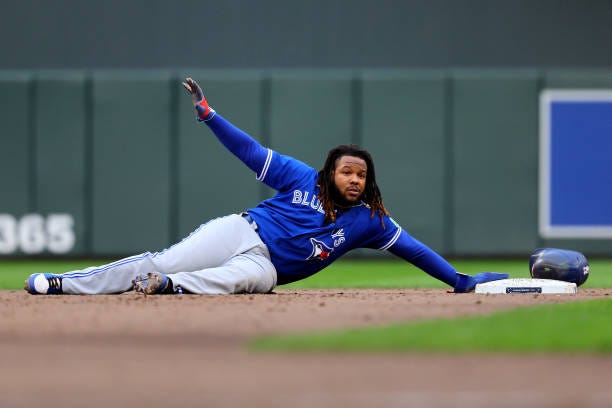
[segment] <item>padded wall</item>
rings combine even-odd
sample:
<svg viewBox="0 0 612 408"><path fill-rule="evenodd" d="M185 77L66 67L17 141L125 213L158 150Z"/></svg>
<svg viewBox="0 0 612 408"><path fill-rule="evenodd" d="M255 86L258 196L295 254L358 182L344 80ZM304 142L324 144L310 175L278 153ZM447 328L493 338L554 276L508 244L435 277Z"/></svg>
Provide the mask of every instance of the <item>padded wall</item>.
<svg viewBox="0 0 612 408"><path fill-rule="evenodd" d="M31 139L31 114L30 85L29 76L15 72L5 72L0 75L0 123L0 184L2 191L0 202L0 213L9 213L19 216L31 210L32 203L30 199L31 179L31 168L33 164L31 160L31 150L33 141Z"/></svg>
<svg viewBox="0 0 612 408"><path fill-rule="evenodd" d="M538 79L536 73L494 72L474 72L453 74L451 123L453 136L452 147L452 171L450 175L453 206L452 220L453 234L452 253L464 255L523 254L534 249L537 244L537 185Z"/></svg>
<svg viewBox="0 0 612 408"><path fill-rule="evenodd" d="M56 244L62 253L71 254L79 254L89 250L88 224L89 220L88 183L89 169L86 164L89 145L89 114L87 101L86 76L82 73L56 73L40 73L36 78L35 125L35 184L36 188L35 201L35 209L39 214L69 217L61 220L61 228L71 228L74 234L73 244L68 243L71 238L64 238L61 233L56 239L63 241Z"/></svg>
<svg viewBox="0 0 612 408"><path fill-rule="evenodd" d="M295 157L318 170L322 167L329 150L336 145L354 142L353 113L353 90L351 78L348 73L314 74L272 74L270 82L269 135L269 145L280 153Z"/></svg>
<svg viewBox="0 0 612 408"><path fill-rule="evenodd" d="M97 73L93 79L93 118L92 165L93 169L92 222L92 250L96 255L155 251L163 248L170 243L170 131L171 93L170 76L162 74L110 73Z"/></svg>
<svg viewBox="0 0 612 408"><path fill-rule="evenodd" d="M363 145L372 155L376 168L376 177L386 206L392 216L409 233L439 251L446 250L447 219L446 212L448 198L446 181L448 148L443 118L445 114L445 78L440 72L418 74L384 73L371 73L364 76L362 84L362 109L360 115Z"/></svg>

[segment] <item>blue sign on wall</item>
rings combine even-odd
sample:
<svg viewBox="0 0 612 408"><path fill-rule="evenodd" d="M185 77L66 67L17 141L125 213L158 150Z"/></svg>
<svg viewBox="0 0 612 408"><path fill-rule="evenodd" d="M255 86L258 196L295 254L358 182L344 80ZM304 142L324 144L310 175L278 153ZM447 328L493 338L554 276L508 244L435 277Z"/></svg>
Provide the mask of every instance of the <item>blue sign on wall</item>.
<svg viewBox="0 0 612 408"><path fill-rule="evenodd" d="M539 226L540 234L546 238L612 238L612 90L547 90L542 92L540 100L540 179Z"/></svg>

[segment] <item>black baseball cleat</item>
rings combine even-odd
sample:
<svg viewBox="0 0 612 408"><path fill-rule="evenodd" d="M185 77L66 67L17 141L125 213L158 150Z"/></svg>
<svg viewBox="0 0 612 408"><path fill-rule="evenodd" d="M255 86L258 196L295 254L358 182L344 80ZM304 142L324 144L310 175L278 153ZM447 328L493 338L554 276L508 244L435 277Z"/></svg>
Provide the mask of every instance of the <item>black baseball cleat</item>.
<svg viewBox="0 0 612 408"><path fill-rule="evenodd" d="M48 273L35 273L25 280L24 290L31 294L62 294L62 277L59 275Z"/></svg>

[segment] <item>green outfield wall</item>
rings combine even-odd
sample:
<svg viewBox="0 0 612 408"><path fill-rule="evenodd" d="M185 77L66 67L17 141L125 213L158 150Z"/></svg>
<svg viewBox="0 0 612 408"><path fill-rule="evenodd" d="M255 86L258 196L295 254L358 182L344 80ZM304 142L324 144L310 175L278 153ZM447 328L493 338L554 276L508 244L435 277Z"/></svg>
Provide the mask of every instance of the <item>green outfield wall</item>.
<svg viewBox="0 0 612 408"><path fill-rule="evenodd" d="M359 143L372 153L385 203L395 219L411 234L447 256L524 256L539 246L561 246L583 251L589 256L612 255L612 240L598 239L543 240L538 233L538 181L539 93L544 89L612 89L612 71L458 70L322 70L58 71L0 71L0 256L117 256L164 249L211 218L241 211L274 193L255 180L254 174L223 148L206 126L195 121L190 99L179 84L187 73L200 82L215 110L267 146L320 168L330 147L343 143Z"/></svg>

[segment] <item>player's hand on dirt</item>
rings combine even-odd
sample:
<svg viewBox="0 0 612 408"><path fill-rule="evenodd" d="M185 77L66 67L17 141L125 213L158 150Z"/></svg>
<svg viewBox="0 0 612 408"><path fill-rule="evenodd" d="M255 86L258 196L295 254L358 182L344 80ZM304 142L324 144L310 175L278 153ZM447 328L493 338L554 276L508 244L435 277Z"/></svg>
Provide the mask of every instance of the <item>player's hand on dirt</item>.
<svg viewBox="0 0 612 408"><path fill-rule="evenodd" d="M488 282L497 280L506 279L510 276L506 273L490 272L483 272L472 276L458 272L457 273L457 280L455 284L454 291L456 293L465 293L473 291L475 288L476 284Z"/></svg>
<svg viewBox="0 0 612 408"><path fill-rule="evenodd" d="M208 121L213 118L216 112L208 104L204 96L201 88L196 81L189 77L182 84L185 89L191 94L193 104L197 114L197 121Z"/></svg>

